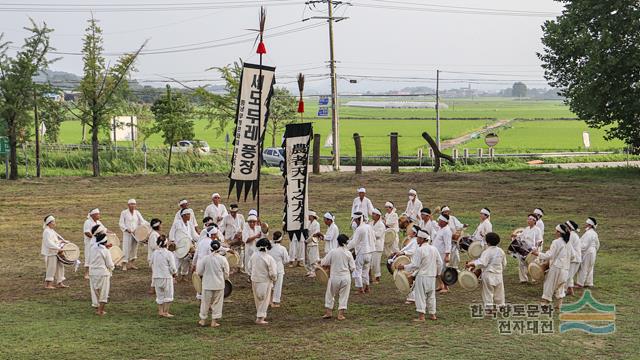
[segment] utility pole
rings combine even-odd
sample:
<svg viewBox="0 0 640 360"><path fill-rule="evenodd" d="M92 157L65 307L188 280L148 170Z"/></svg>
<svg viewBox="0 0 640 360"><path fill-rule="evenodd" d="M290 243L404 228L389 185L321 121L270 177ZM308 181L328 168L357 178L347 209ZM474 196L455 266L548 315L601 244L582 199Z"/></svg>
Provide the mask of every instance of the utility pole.
<svg viewBox="0 0 640 360"><path fill-rule="evenodd" d="M436 85L436 106L435 104L436 112L436 146L439 151L440 149L440 111L439 90L439 78L440 70L437 70Z"/></svg>
<svg viewBox="0 0 640 360"><path fill-rule="evenodd" d="M34 89L34 112L35 128L34 126L35 132L35 151L36 173L36 178L40 178L41 174L40 169L40 133L39 135L40 130L38 118L37 97L37 93Z"/></svg>
<svg viewBox="0 0 640 360"><path fill-rule="evenodd" d="M339 124L337 92L337 79L335 65L334 41L333 26L333 22L336 21L336 22L347 19L346 17L333 17L333 9L334 5L350 5L352 4L341 1L327 0L311 0L306 2L307 6L315 8L316 4L321 3L327 3L328 17L312 17L302 20L304 21L312 19L324 19L328 21L329 35L329 44L330 60L329 60L331 84L331 107L332 129L332 133L333 171L339 171L340 167L340 151L339 128Z"/></svg>

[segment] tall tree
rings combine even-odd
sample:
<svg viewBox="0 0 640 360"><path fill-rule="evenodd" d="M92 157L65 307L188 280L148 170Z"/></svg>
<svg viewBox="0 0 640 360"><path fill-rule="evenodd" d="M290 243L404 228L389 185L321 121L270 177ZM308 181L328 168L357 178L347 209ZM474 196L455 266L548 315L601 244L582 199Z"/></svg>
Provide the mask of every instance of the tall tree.
<svg viewBox="0 0 640 360"><path fill-rule="evenodd" d="M18 140L27 138L32 120L30 113L34 99L34 93L39 93L38 85L34 83L33 78L57 59L51 60L47 58L49 51L53 50L50 45L49 36L53 30L44 23L40 26L30 19L31 26L26 28L30 33L14 57L10 57L6 53L9 43L2 40L4 36L0 35L0 119L3 123L9 140L10 152L10 179L15 180L18 176L18 166L16 152Z"/></svg>
<svg viewBox="0 0 640 360"><path fill-rule="evenodd" d="M79 85L80 98L77 104L80 111L79 117L81 121L89 127L91 131L93 177L100 177L99 148L99 135L100 129L107 129L121 98L126 92L128 84L125 78L134 70L133 65L146 43L141 46L136 52L122 55L112 67L107 66L103 53L103 46L102 29L97 25L98 21L92 17L88 22L82 48L83 58L83 77Z"/></svg>
<svg viewBox="0 0 640 360"><path fill-rule="evenodd" d="M528 90L526 85L522 82L515 82L512 87L511 92L512 96L520 98L525 97L527 96L527 92Z"/></svg>
<svg viewBox="0 0 640 360"><path fill-rule="evenodd" d="M297 100L287 88L275 88L273 96L271 100L269 112L269 119L267 125L267 133L271 135L272 137L271 147L276 147L276 141L277 137L282 131L286 125L295 121L297 106Z"/></svg>
<svg viewBox="0 0 640 360"><path fill-rule="evenodd" d="M167 170L167 174L170 174L172 153L173 153L173 147L178 140L191 139L194 137L194 123L191 118L192 112L191 106L187 98L180 94L172 94L170 86L166 86L166 95L155 102L151 108L151 110L155 117L155 125L152 131L163 134L164 144L169 146L169 150Z"/></svg>
<svg viewBox="0 0 640 360"><path fill-rule="evenodd" d="M42 123L45 123L46 131L45 137L46 141L54 143L58 141L60 127L62 122L66 120L67 111L62 105L60 101L44 95L38 104L39 117Z"/></svg>
<svg viewBox="0 0 640 360"><path fill-rule="evenodd" d="M629 144L634 153L640 153L640 45L640 6L637 0L584 0L580 1L556 0L565 4L565 8L560 16L553 20L546 21L543 26L543 51L537 55L542 60L545 75L551 86L559 88L571 110L590 126L596 128L607 127L607 139L618 138Z"/></svg>

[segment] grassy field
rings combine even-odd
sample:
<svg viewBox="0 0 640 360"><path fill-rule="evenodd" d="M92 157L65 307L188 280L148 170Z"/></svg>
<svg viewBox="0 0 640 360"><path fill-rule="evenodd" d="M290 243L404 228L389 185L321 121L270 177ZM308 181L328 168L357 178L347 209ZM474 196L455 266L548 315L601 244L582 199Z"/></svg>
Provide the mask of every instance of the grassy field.
<svg viewBox="0 0 640 360"><path fill-rule="evenodd" d="M597 261L594 296L598 301L617 305L617 333L606 336L593 336L575 332L542 336L524 335L498 335L496 320L472 320L468 305L481 302L480 291L465 291L456 286L448 295L437 296L439 321L417 325L411 322L415 308L403 304L403 296L396 291L386 270L370 296L351 296L346 322L320 320L325 288L304 277L301 269L287 270L282 307L269 312L270 325L263 328L253 325L255 311L250 288L242 276L233 275L234 293L225 305L221 329L197 328L198 306L191 285L179 284L176 288L175 319L168 320L156 318L154 299L146 293L150 281L149 270L144 264L139 271L114 273L107 317L97 318L91 309L87 282L67 269L69 289L52 291L42 290L41 219L49 212L56 214L62 236L81 244L81 227L89 208L100 206L106 226L116 229L118 216L129 197L136 197L144 217L173 218L178 198L189 197L199 218L211 192L227 190L226 175L208 175L113 177L100 179L72 178L9 182L2 181L0 188L0 245L5 250L0 253L0 328L0 358L23 359L87 359L99 357L109 359L229 358L236 359L368 359L471 358L477 359L526 358L541 350L559 360L580 357L603 359L637 358L640 314L636 275L640 270L637 258L640 247L633 230L640 215L640 172L636 169L593 170L468 173L405 173L398 175L370 173L361 176L326 174L311 177L310 205L317 211L335 211L340 228L346 231L351 202L356 186L365 185L374 203L379 206L386 200L404 203L407 188L415 186L426 206L449 204L464 223L477 224L477 210L484 205L492 208L494 229L505 239L514 228L524 225L527 212L538 205L546 209L547 244L554 224L570 218L581 223L588 216L598 217L601 246ZM273 226L280 221L282 208L282 177L263 175L262 217ZM542 285L519 285L515 260L510 258L505 277L506 296L509 303L537 303ZM241 203L241 211L246 212L253 203ZM509 241L503 240L501 247L506 250ZM146 258L144 247L139 255Z"/></svg>
<svg viewBox="0 0 640 360"><path fill-rule="evenodd" d="M549 120L541 120L537 121L515 121L507 127L501 129L497 132L501 140L495 148L497 152L507 153L563 151L569 150L576 151L585 151L582 135L584 130L589 132L591 144L590 151L596 151L615 150L624 148L624 142L617 140L604 140L605 130L589 128L585 122L576 120L559 121ZM483 137L466 143L461 147L476 148L480 147L486 148Z"/></svg>

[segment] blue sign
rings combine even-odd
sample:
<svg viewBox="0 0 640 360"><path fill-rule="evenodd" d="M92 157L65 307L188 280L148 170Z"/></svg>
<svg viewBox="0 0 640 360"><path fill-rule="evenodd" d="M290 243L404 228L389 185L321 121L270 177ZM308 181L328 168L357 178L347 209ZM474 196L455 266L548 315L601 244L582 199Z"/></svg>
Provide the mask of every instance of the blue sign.
<svg viewBox="0 0 640 360"><path fill-rule="evenodd" d="M328 117L329 111L328 107L324 106L326 107L319 107L318 109L317 116L320 117Z"/></svg>
<svg viewBox="0 0 640 360"><path fill-rule="evenodd" d="M318 105L323 106L324 106L328 105L329 101L329 96L320 96L318 101Z"/></svg>

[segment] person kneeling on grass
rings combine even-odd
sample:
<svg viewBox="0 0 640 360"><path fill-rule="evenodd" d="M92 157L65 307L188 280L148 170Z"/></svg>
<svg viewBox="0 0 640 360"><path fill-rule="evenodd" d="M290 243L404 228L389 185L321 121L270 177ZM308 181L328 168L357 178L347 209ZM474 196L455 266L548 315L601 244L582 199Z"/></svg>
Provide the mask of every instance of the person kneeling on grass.
<svg viewBox="0 0 640 360"><path fill-rule="evenodd" d="M173 255L167 248L167 240L166 236L162 235L157 238L158 249L154 251L151 262L152 270L152 283L155 288L156 296L156 302L158 305L158 315L162 317L171 318L175 316L168 312L174 297L174 281L177 271L175 260Z"/></svg>
<svg viewBox="0 0 640 360"><path fill-rule="evenodd" d="M414 287L416 311L420 314L414 321L420 322L425 321L425 314L428 309L431 320L436 320L436 296L435 292L436 276L440 275L443 265L443 261L439 253L437 248L427 243L431 236L425 231L421 229L417 231L417 240L419 247L408 265L399 265L397 269L415 273Z"/></svg>
<svg viewBox="0 0 640 360"><path fill-rule="evenodd" d="M104 310L105 306L108 301L110 286L110 281L112 273L115 267L110 252L106 247L107 241L107 237L105 233L99 233L95 235L95 241L90 250L90 255L88 264L92 306L97 308L96 314L102 316L106 314Z"/></svg>
<svg viewBox="0 0 640 360"><path fill-rule="evenodd" d="M330 268L330 274L325 295L325 313L322 319L327 319L331 318L336 296L337 295L339 304L338 309L339 311L337 319L341 321L345 319L344 313L347 309L348 302L351 283L351 274L356 268L355 262L351 253L346 247L349 240L348 236L344 234L340 234L337 238L338 247L331 250L321 261L321 267Z"/></svg>
<svg viewBox="0 0 640 360"><path fill-rule="evenodd" d="M200 311L200 319L198 324L203 327L208 317L209 309L212 313L211 327L217 327L221 325L217 322L222 316L225 282L229 275L229 265L227 259L218 252L221 248L221 243L217 240L212 240L210 243L211 254L207 255L199 260L196 267L197 275L202 277L202 293Z"/></svg>
<svg viewBox="0 0 640 360"><path fill-rule="evenodd" d="M466 267L472 270L476 267L482 269L482 296L485 310L493 311L495 306L501 307L505 305L505 299L503 277L503 272L507 262L504 251L498 247L500 240L499 235L493 232L490 232L485 235L484 239L489 246L483 251L480 257L467 263Z"/></svg>

